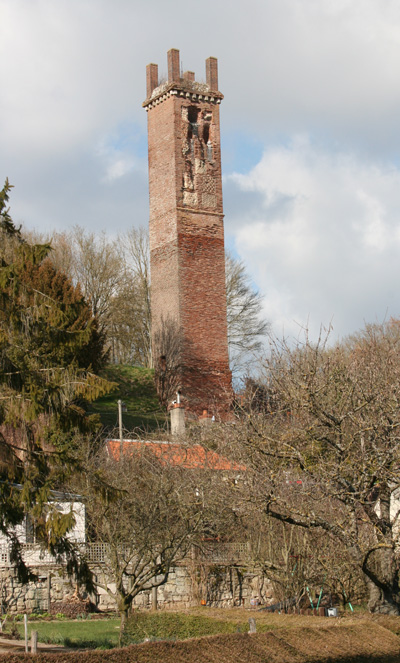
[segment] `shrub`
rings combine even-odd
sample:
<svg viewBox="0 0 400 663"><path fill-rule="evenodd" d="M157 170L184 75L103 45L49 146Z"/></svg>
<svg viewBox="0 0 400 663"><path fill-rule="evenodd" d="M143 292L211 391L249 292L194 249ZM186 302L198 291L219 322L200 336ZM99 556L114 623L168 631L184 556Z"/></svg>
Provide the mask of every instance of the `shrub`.
<svg viewBox="0 0 400 663"><path fill-rule="evenodd" d="M135 612L128 620L124 632L122 640L124 645L132 644L141 642L146 639L153 640L183 640L189 638L236 632L238 625L228 621L216 620L205 616L187 615L179 613L169 613L163 612L153 613Z"/></svg>
<svg viewBox="0 0 400 663"><path fill-rule="evenodd" d="M72 599L63 601L55 602L51 603L51 614L57 618L64 617L71 619L81 618L83 616L96 611L94 604L87 600L83 600L73 597Z"/></svg>

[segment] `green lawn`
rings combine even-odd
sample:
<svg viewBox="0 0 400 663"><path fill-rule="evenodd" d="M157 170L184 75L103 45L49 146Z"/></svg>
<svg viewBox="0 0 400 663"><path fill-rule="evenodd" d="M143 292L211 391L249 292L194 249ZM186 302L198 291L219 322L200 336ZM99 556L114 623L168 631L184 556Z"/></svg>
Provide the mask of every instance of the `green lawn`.
<svg viewBox="0 0 400 663"><path fill-rule="evenodd" d="M38 631L38 638L39 642L58 644L70 647L109 648L118 646L120 619L108 619L94 620L86 619L69 621L71 620L40 621L28 623L28 636L30 636L32 629ZM19 623L17 628L22 639L24 636L24 628L23 623Z"/></svg>
<svg viewBox="0 0 400 663"><path fill-rule="evenodd" d="M304 623L310 624L310 618L291 616L271 615L270 613L254 612L250 613L241 609L211 609L202 610L194 609L180 612L159 611L155 613L149 612L134 612L128 621L123 638L123 645L138 643L148 638L152 640L181 640L209 635L247 632L249 627L248 621L249 615L256 618L258 632L265 632L273 629L291 626L300 626ZM28 636L34 630L38 631L39 642L52 643L74 648L99 648L106 649L118 646L120 619L89 619L76 620L30 621L28 625ZM18 628L21 638L25 637L23 622L18 622ZM312 619L312 625L325 620L316 617Z"/></svg>
<svg viewBox="0 0 400 663"><path fill-rule="evenodd" d="M166 414L160 408L154 384L154 370L126 365L109 365L102 372L102 376L117 384L117 388L111 393L99 399L92 404L91 410L99 414L103 424L109 430L117 429L118 423L118 407L117 402L120 398L125 404L127 411L123 413L123 429L130 432L136 429L149 432L166 429Z"/></svg>
<svg viewBox="0 0 400 663"><path fill-rule="evenodd" d="M296 630L304 632L302 638L311 628L328 627L339 623L339 620L316 617L278 614L255 610L251 611L242 608L222 609L211 608L203 609L196 608L178 612L160 611L156 613L148 612L136 612L129 618L123 639L123 645L141 642L145 639L156 640L184 640L208 635L246 633L249 628L249 617L255 617L258 634L273 630ZM89 619L75 620L31 621L28 625L29 638L32 630L37 630L39 641L78 648L99 648L106 649L118 646L120 622L119 618ZM376 617L366 614L361 618L348 615L340 621L351 626L367 621L372 627L376 623L397 634L400 632L400 618L381 615ZM22 639L24 632L23 623L19 621L18 629ZM8 631L12 623L8 623Z"/></svg>
<svg viewBox="0 0 400 663"><path fill-rule="evenodd" d="M229 612L225 614L225 619L215 619L211 616L177 612L166 612L160 611L156 613L142 612L136 612L129 618L123 636L123 644L126 645L139 643L146 639L155 640L184 640L184 639L204 636L248 631L249 626L244 618L239 622L229 620Z"/></svg>

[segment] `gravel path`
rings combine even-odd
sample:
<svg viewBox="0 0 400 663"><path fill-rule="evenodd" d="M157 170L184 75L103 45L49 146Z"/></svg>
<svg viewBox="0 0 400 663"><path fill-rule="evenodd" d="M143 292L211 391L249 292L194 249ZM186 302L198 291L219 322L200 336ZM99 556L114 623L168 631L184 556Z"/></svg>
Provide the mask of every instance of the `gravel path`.
<svg viewBox="0 0 400 663"><path fill-rule="evenodd" d="M20 653L25 653L25 644L24 640L13 640L4 638L0 638L0 654L4 654L9 652ZM52 653L71 651L78 651L75 649L73 650L69 648L65 647L61 645L41 643L39 641L38 645L38 652L54 652ZM30 640L28 643L30 651Z"/></svg>

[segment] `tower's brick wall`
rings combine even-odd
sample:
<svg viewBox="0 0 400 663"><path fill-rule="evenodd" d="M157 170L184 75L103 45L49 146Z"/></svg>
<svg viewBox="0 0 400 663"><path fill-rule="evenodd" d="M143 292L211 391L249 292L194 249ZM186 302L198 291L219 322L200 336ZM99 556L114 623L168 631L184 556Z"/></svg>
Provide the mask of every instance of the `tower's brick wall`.
<svg viewBox="0 0 400 663"><path fill-rule="evenodd" d="M179 78L179 52L173 49L169 53L169 82L156 88L155 65L149 65L147 72L147 99L144 104L148 112L150 214L150 235L153 330L155 334L165 320L173 321L181 335L181 387L188 409L198 414L207 408L211 414L227 416L231 395L231 377L228 358L226 308L224 240L220 142L219 106L222 96L217 89L217 62L214 57L207 60L207 84L195 83L193 72L186 72L183 78Z"/></svg>
<svg viewBox="0 0 400 663"><path fill-rule="evenodd" d="M173 98L169 98L166 102L157 106L149 115L148 130L149 158L150 227L151 268L152 288L152 307L153 327L154 331L159 327L161 320L171 317L180 325L179 310L179 298L177 294L179 290L178 237L176 202L177 170L175 149L176 121Z"/></svg>

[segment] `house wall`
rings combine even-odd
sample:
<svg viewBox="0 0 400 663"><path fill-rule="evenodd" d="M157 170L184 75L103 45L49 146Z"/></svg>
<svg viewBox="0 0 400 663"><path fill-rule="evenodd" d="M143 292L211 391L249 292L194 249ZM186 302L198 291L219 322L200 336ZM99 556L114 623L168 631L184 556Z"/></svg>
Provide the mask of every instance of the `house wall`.
<svg viewBox="0 0 400 663"><path fill-rule="evenodd" d="M85 526L85 503L78 501L61 501L52 503L61 513L66 514L72 510L75 518L75 526L67 533L67 538L78 543L85 543L86 539ZM15 527L13 531L21 544L29 544L35 542L34 531L25 518L23 522ZM7 536L0 532L0 549L3 547L8 547L9 540Z"/></svg>

